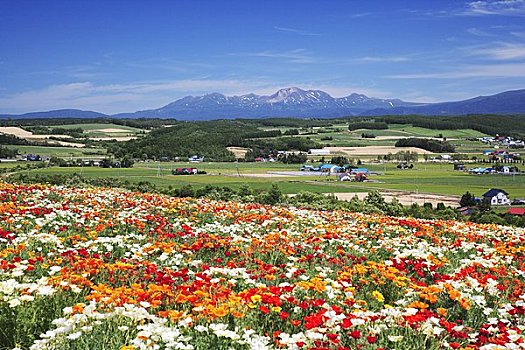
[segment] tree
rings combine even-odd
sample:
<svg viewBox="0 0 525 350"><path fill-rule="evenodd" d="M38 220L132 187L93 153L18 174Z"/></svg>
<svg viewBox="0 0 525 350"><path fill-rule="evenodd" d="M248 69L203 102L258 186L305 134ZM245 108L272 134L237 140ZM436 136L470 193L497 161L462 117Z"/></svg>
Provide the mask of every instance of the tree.
<svg viewBox="0 0 525 350"><path fill-rule="evenodd" d="M389 209L389 205L387 204L385 200L382 196L379 191L376 190L369 192L365 198L364 203L374 207L380 211L380 212L387 213Z"/></svg>
<svg viewBox="0 0 525 350"><path fill-rule="evenodd" d="M134 164L134 160L130 158L126 157L124 157L121 161L120 163L122 168L132 168Z"/></svg>
<svg viewBox="0 0 525 350"><path fill-rule="evenodd" d="M467 191L465 194L463 194L460 200L459 204L463 207L474 206L477 204L475 200L475 198L471 193Z"/></svg>

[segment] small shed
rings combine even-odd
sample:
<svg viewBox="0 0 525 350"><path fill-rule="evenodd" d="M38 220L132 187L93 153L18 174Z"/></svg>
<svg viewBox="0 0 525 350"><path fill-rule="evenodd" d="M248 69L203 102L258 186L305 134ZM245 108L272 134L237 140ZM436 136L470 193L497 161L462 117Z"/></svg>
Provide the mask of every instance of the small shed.
<svg viewBox="0 0 525 350"><path fill-rule="evenodd" d="M501 189L490 189L490 190L483 194L483 202L492 205L510 205L510 201L508 197L508 193L505 191Z"/></svg>

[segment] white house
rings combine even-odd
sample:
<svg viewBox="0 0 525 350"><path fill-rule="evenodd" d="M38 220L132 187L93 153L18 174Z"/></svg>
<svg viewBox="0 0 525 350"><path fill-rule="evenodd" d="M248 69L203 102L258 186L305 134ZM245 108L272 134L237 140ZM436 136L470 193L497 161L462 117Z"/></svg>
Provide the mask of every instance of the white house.
<svg viewBox="0 0 525 350"><path fill-rule="evenodd" d="M506 191L499 189L490 189L490 190L483 194L483 202L492 205L510 205L510 201L508 197L507 198L508 194Z"/></svg>

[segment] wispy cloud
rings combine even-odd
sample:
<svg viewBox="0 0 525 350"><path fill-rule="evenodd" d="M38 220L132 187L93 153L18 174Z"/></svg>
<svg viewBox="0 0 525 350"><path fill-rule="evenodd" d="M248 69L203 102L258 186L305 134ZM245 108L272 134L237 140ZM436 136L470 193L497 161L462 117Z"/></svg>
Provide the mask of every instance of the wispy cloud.
<svg viewBox="0 0 525 350"><path fill-rule="evenodd" d="M268 50L252 53L235 53L229 54L233 56L256 57L279 59L286 61L284 62L299 64L307 64L318 63L322 61L318 58L314 57L312 53L305 49L300 48L292 50L284 51L278 51Z"/></svg>
<svg viewBox="0 0 525 350"><path fill-rule="evenodd" d="M374 13L370 12L365 12L361 13L358 13L350 15L349 18L356 19L370 16Z"/></svg>
<svg viewBox="0 0 525 350"><path fill-rule="evenodd" d="M481 1L475 1L468 3L468 7L464 14L477 15L491 15L514 16L525 16L525 0L485 0Z"/></svg>
<svg viewBox="0 0 525 350"><path fill-rule="evenodd" d="M355 59L355 62L362 63L387 63L406 62L411 60L411 59L407 57L401 56L367 56Z"/></svg>
<svg viewBox="0 0 525 350"><path fill-rule="evenodd" d="M316 33L315 33L299 29L292 28L288 27L274 26L274 29L278 31L283 32L291 33L303 36L319 36L322 34Z"/></svg>
<svg viewBox="0 0 525 350"><path fill-rule="evenodd" d="M510 34L516 37L525 39L525 32L512 31L514 32L510 32Z"/></svg>
<svg viewBox="0 0 525 350"><path fill-rule="evenodd" d="M469 34L480 37L487 37L494 36L490 33L488 33L488 32L478 28L474 28L468 28L467 31Z"/></svg>
<svg viewBox="0 0 525 350"><path fill-rule="evenodd" d="M514 64L486 65L474 65L466 67L459 67L454 70L438 72L406 74L401 74L385 76L385 78L394 79L447 79L470 78L510 78L525 77L525 63L516 63Z"/></svg>
<svg viewBox="0 0 525 350"><path fill-rule="evenodd" d="M472 47L466 48L466 50L470 56L476 56L489 59L496 60L510 60L525 59L525 44L517 43L499 42L501 43L491 43L489 47L489 45L481 47Z"/></svg>
<svg viewBox="0 0 525 350"><path fill-rule="evenodd" d="M213 92L218 92L228 95L240 95L249 93L266 94L271 94L283 87L296 86L306 89L320 89L327 92L336 97L346 96L354 92L365 94L372 97L386 98L393 96L390 92L368 87L332 84L328 82L318 82L290 81L286 83L261 79L184 79L186 80L139 82L125 84L114 84L100 85L90 82L82 82L54 85L7 95L0 95L0 113L20 113L67 108L74 108L97 111L109 114L134 111L160 107L188 95L200 95Z"/></svg>
<svg viewBox="0 0 525 350"><path fill-rule="evenodd" d="M241 91L251 87L260 87L261 82L238 80L189 79L185 80L148 82L141 82L125 84L118 84L98 85L91 82L83 82L53 85L38 89L25 91L8 95L0 96L1 113L21 113L38 110L46 110L66 108L77 108L94 110L112 114L113 113L126 112L150 108L156 108L189 94L198 94L219 91L226 93Z"/></svg>
<svg viewBox="0 0 525 350"><path fill-rule="evenodd" d="M200 62L193 60L184 60L161 57L162 58L153 58L145 61L137 62L129 62L125 65L132 68L147 69L155 69L174 72L186 73L198 71L202 71L204 69L214 69L214 64Z"/></svg>

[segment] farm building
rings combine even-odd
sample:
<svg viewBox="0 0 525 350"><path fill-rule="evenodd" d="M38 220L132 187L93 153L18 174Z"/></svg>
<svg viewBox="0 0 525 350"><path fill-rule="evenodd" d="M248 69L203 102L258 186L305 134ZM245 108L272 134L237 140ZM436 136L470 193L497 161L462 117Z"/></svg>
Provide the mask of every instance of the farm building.
<svg viewBox="0 0 525 350"><path fill-rule="evenodd" d="M510 205L510 201L508 197L508 193L506 191L499 189L490 189L490 190L483 194L483 202L492 205Z"/></svg>
<svg viewBox="0 0 525 350"><path fill-rule="evenodd" d="M344 167L339 166L332 164L323 164L319 166L320 171L323 172L331 173L331 174L344 172Z"/></svg>
<svg viewBox="0 0 525 350"><path fill-rule="evenodd" d="M193 175L198 173L198 169L196 168L177 168L173 170L172 169L172 174L175 175Z"/></svg>

